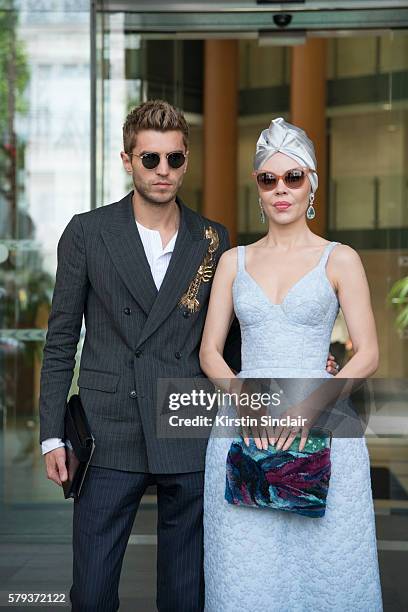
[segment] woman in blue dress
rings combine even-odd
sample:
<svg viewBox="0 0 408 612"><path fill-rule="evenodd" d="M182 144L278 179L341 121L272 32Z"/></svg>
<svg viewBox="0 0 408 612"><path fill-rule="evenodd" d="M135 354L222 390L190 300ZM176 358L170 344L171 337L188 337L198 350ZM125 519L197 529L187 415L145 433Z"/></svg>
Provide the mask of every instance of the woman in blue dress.
<svg viewBox="0 0 408 612"><path fill-rule="evenodd" d="M350 379L367 378L378 368L378 344L367 279L359 255L348 246L328 241L312 232L306 221L315 215L314 200L318 180L314 146L304 131L278 117L259 136L254 162L254 175L257 182L261 214L268 223L267 235L251 245L234 248L222 255L214 279L200 354L202 370L213 379L254 378L330 378L325 368L332 330L340 305L353 343L354 355L337 376ZM364 437L334 438L331 447L331 475L325 515L320 518L311 518L294 513L229 505L224 498L227 454L232 440L214 432L209 439L206 462L204 513L204 557L207 612L249 612L255 609L281 612L380 612L382 608L368 452ZM235 313L240 323L242 336L242 369L237 377L222 358L224 343ZM292 439L281 436L277 441L264 430L255 441L258 447L267 449L269 443L276 443L277 448L288 448ZM220 410L228 414L231 408L221 406Z"/></svg>

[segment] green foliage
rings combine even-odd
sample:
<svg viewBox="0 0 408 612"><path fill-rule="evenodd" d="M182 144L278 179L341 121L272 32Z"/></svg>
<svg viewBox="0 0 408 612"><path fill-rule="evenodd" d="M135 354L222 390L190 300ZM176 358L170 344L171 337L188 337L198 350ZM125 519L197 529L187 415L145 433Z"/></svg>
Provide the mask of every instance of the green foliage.
<svg viewBox="0 0 408 612"><path fill-rule="evenodd" d="M10 81L10 75L13 75L14 83L15 109L15 113L25 114L28 109L28 104L24 97L24 93L29 79L29 71L26 53L23 44L17 37L17 13L14 11L0 11L0 139L8 130L9 87L14 85Z"/></svg>
<svg viewBox="0 0 408 612"><path fill-rule="evenodd" d="M388 295L388 302L399 310L395 322L397 328L402 330L408 327L408 275L394 283Z"/></svg>

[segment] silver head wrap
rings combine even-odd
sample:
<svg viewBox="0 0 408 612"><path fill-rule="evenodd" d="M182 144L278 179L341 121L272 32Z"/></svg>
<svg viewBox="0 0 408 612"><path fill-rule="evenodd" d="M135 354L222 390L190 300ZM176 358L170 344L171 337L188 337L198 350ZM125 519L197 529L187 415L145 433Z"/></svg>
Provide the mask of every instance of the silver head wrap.
<svg viewBox="0 0 408 612"><path fill-rule="evenodd" d="M258 171L269 158L276 153L280 152L292 158L301 166L310 168L316 171L317 165L313 142L307 136L305 131L287 122L281 117L273 119L268 129L263 130L257 142L254 160L254 170ZM314 193L317 189L318 185L318 178L316 173L307 173Z"/></svg>

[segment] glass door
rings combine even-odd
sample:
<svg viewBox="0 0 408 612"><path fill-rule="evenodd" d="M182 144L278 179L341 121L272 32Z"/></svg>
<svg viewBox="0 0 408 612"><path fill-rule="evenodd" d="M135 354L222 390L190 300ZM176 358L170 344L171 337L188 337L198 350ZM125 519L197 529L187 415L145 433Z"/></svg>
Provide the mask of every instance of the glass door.
<svg viewBox="0 0 408 612"><path fill-rule="evenodd" d="M273 117L282 116L290 120L291 66L294 45L314 37L325 38L327 52L326 71L327 103L325 113L328 149L327 194L328 238L351 245L359 252L367 272L379 336L381 360L371 401L373 413L381 419L391 413L399 419L387 421L387 435L368 436L372 470L373 495L376 509L380 557L383 575L388 576L392 562L386 551L405 551L408 520L408 430L406 413L408 365L408 324L397 326L396 319L407 298L401 293L401 306L389 295L396 282L408 277L408 175L408 12L389 3L348 2L350 10L332 11L329 15L323 10L308 11L294 10L291 23L285 31L273 29L275 11L229 12L211 12L209 7L202 13L161 12L143 10L116 11L112 2L98 15L97 134L100 157L97 178L100 204L115 201L131 188L120 164L121 126L130 108L149 98L162 97L183 109L192 129L192 146L189 170L181 197L194 209L203 211L203 124L204 50L207 40L214 37L236 38L239 52L238 199L238 243L254 241L262 235L254 186L250 176L253 151L257 136ZM344 320L340 314L333 333L332 348L341 364L351 356L353 348ZM402 580L396 588L401 594L404 590Z"/></svg>
<svg viewBox="0 0 408 612"><path fill-rule="evenodd" d="M0 494L0 501L9 512L9 519L2 521L1 530L31 530L32 524L13 511L17 508L35 507L39 504L61 502L61 491L46 478L39 442L39 424L38 405L40 368L56 268L57 242L64 228L73 215L90 208L90 180L89 169L90 147L90 15L82 1L75 6L43 0L40 4L9 2L0 11L0 191Z"/></svg>

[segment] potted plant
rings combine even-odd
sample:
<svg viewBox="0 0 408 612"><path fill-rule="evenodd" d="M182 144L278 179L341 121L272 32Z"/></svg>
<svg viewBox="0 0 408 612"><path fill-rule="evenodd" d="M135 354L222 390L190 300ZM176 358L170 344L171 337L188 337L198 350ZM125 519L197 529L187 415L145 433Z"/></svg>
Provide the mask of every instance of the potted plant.
<svg viewBox="0 0 408 612"><path fill-rule="evenodd" d="M392 287L388 295L388 302L398 309L398 313L395 322L397 328L402 330L408 327L408 275L406 277L399 279Z"/></svg>

